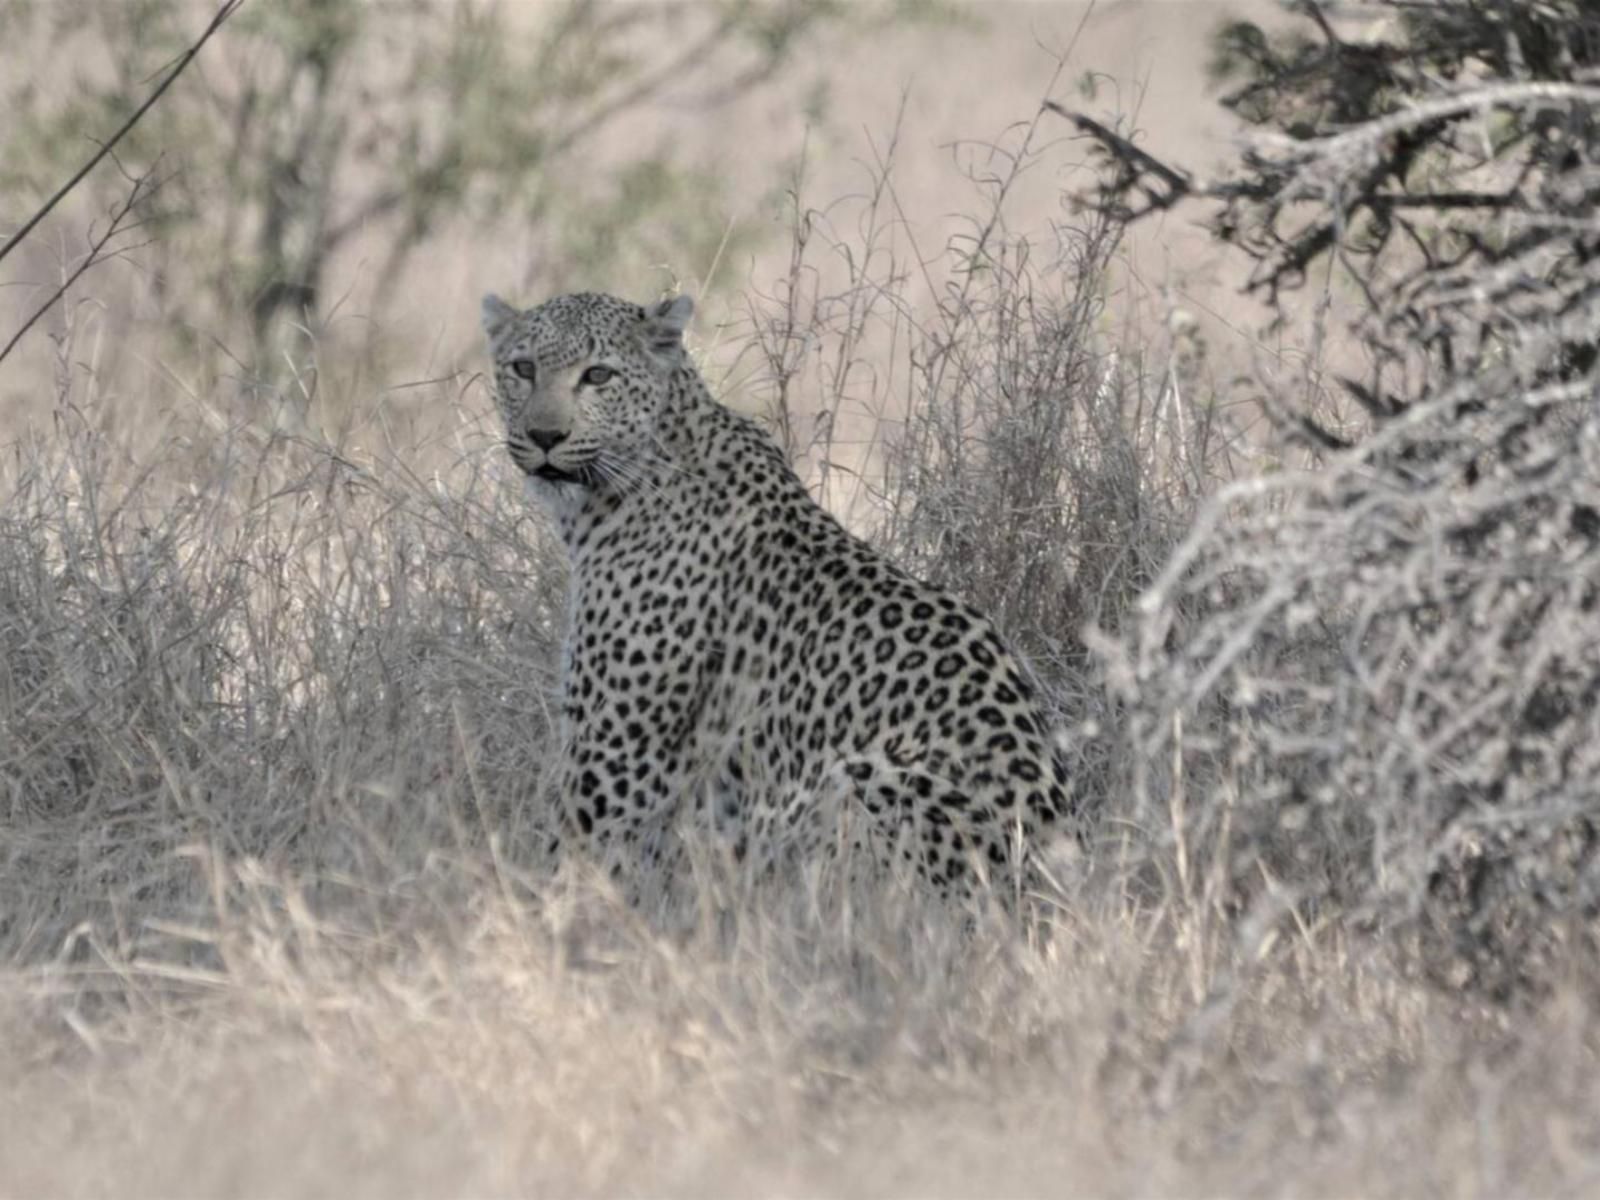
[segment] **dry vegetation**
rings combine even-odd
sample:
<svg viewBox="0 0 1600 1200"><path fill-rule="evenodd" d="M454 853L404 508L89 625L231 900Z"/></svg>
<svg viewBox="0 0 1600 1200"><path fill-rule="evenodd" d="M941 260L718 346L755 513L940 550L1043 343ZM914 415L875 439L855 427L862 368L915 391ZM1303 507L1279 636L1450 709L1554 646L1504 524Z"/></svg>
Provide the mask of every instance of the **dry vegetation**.
<svg viewBox="0 0 1600 1200"><path fill-rule="evenodd" d="M998 146L975 196L972 235L932 257L905 240L887 157L863 195L797 221L794 269L778 295L754 298L749 353L777 427L829 497L898 556L992 609L1029 653L1059 706L1084 790L1100 811L1098 856L1030 931L928 911L903 892L805 875L757 886L712 860L669 909L629 911L594 881L546 862L537 787L548 749L562 570L487 433L486 405L465 374L430 386L466 432L426 445L353 437L337 447L252 423L200 420L217 410L183 394L116 395L71 320L57 343L53 421L8 445L0 480L0 1195L999 1194L1590 1195L1600 1181L1600 984L1592 944L1593 693L1584 691L1595 551L1570 525L1600 473L1591 377L1540 387L1510 371L1493 381L1527 402L1460 416L1458 392L1421 397L1406 419L1323 462L1266 474L1181 344L1112 345L1101 308L1116 229L1071 215L1030 241L1005 220L1016 173L1059 153L1033 126ZM1490 512L1504 516L1516 553L1462 544ZM1516 456L1459 479L1517 420ZM1560 693L1540 710L1531 699L1553 663ZM1504 853L1518 871L1474 875L1471 865Z"/></svg>

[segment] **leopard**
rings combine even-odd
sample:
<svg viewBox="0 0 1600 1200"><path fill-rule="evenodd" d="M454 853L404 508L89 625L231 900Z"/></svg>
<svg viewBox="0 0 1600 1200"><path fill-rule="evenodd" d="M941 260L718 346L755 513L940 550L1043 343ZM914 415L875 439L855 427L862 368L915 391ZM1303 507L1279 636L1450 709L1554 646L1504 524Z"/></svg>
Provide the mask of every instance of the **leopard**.
<svg viewBox="0 0 1600 1200"><path fill-rule="evenodd" d="M764 426L714 398L684 340L695 303L685 294L644 305L597 292L563 294L522 311L491 293L482 300L482 326L493 365L492 386L508 452L529 497L552 517L569 565L554 777L555 851L565 842L618 878L683 861L675 846L687 829L706 831L738 861L832 858L844 851L946 899L1021 895L1048 844L1083 845L1085 822L1041 688L987 617L952 594L901 569L818 502Z"/></svg>

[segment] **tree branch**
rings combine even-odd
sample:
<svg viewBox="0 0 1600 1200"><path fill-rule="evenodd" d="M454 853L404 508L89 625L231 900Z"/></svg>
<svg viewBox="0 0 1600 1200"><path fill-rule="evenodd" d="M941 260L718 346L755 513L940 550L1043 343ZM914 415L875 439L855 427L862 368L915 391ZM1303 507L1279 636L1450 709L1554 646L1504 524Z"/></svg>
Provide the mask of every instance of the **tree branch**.
<svg viewBox="0 0 1600 1200"><path fill-rule="evenodd" d="M0 260L4 259L114 148L130 131L189 65L204 45L243 4L245 0L225 0L201 35L177 61L164 79L124 123L77 172L0 247Z"/></svg>
<svg viewBox="0 0 1600 1200"><path fill-rule="evenodd" d="M153 181L153 168L134 179L132 188L124 200L113 210L110 223L103 235L91 239L89 251L78 265L42 305L38 307L0 350L0 364L6 359L24 336L66 293L76 281L92 267L105 260L101 253L116 237L138 225L124 226L125 221L138 204L159 188L162 181ZM129 247L120 247L116 253L124 252Z"/></svg>
<svg viewBox="0 0 1600 1200"><path fill-rule="evenodd" d="M1150 200L1151 210L1169 208L1185 197L1210 192L1202 185L1197 185L1187 173L1168 166L1137 146L1130 140L1089 117L1069 110L1047 98L1042 107L1065 118L1094 139L1130 173L1124 185L1133 186L1141 175L1152 174L1166 184L1169 190L1165 195L1160 195L1147 188L1142 189Z"/></svg>

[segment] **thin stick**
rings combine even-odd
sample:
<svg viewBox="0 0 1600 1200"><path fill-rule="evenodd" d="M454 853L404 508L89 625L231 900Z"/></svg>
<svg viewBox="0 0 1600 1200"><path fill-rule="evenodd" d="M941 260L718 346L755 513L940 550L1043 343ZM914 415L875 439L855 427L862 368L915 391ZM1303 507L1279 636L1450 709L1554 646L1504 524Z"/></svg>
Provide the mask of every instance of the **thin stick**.
<svg viewBox="0 0 1600 1200"><path fill-rule="evenodd" d="M159 182L151 183L151 174L147 173L134 180L133 187L124 201L113 211L110 224L105 233L91 241L89 252L84 258L44 303L40 305L0 350L0 364L4 361L24 336L55 304L85 272L98 263L107 260L100 255L107 245L120 234L137 227L138 223L125 228L123 223L137 204L159 186ZM122 247L115 254L124 253L130 247Z"/></svg>
<svg viewBox="0 0 1600 1200"><path fill-rule="evenodd" d="M225 0L202 34L177 61L170 72L131 116L69 180L14 234L0 246L0 260L4 259L53 209L92 170L105 158L182 73L204 45L243 4L245 0Z"/></svg>

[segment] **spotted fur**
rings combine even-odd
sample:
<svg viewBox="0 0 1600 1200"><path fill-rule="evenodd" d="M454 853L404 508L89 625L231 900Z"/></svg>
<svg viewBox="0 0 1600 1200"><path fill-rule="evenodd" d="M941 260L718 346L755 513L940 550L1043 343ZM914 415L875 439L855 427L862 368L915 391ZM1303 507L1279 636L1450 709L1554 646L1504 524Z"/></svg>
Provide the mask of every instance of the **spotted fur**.
<svg viewBox="0 0 1600 1200"><path fill-rule="evenodd" d="M1024 861L1048 836L1075 824L1065 770L1028 677L985 616L940 589L914 579L853 535L815 503L772 440L757 425L713 400L681 342L693 306L686 296L647 308L607 295L564 295L525 312L486 296L483 313L510 456L527 477L528 490L553 511L571 560L570 625L563 650L563 746L557 783L566 834L619 873L671 858L685 816L701 816L742 855L779 844L803 856L862 846L879 865L907 867L942 894L970 895L978 881L1014 887Z"/></svg>

